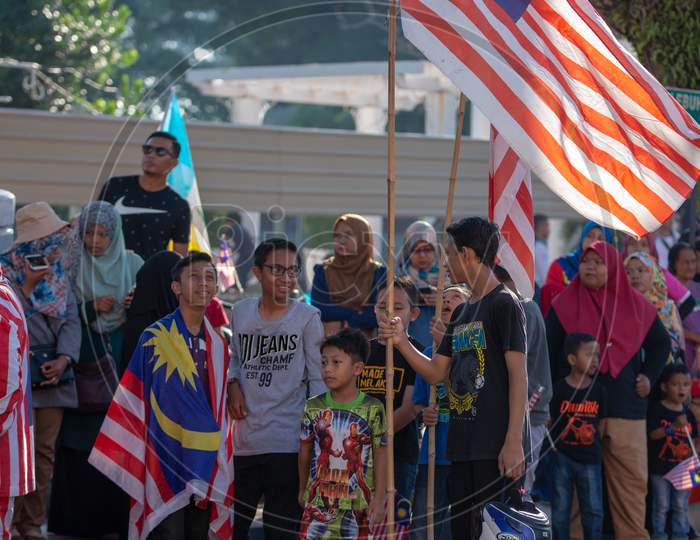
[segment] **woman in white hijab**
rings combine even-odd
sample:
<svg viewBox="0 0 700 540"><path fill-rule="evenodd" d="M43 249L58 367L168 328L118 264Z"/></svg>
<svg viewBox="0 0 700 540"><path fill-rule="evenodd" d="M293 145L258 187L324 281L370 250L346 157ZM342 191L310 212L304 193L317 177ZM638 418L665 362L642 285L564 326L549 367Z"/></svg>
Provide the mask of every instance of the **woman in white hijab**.
<svg viewBox="0 0 700 540"><path fill-rule="evenodd" d="M432 346L432 339L430 331L430 324L435 314L436 289L439 271L439 246L435 229L427 221L416 221L407 228L404 237L404 244L398 265L399 273L409 277L421 293L422 301L420 306L420 316L409 325L409 334L425 347Z"/></svg>

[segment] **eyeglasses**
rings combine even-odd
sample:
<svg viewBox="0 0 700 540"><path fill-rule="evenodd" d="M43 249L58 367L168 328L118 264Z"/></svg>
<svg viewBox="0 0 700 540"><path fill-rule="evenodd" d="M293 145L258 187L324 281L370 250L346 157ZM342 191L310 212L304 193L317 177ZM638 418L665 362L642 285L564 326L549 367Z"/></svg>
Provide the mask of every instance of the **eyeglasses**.
<svg viewBox="0 0 700 540"><path fill-rule="evenodd" d="M425 255L432 254L435 252L435 248L432 246L423 246L425 247L420 247L413 250L413 254L421 255Z"/></svg>
<svg viewBox="0 0 700 540"><path fill-rule="evenodd" d="M302 269L299 266L295 265L289 267L285 267L281 265L263 265L263 267L269 269L274 277L280 277L285 274L289 277L294 277L298 276Z"/></svg>
<svg viewBox="0 0 700 540"><path fill-rule="evenodd" d="M167 155L173 157L174 157L172 153L168 149L161 147L156 147L151 145L146 144L142 145L143 155L148 155L154 152L158 157L162 157Z"/></svg>

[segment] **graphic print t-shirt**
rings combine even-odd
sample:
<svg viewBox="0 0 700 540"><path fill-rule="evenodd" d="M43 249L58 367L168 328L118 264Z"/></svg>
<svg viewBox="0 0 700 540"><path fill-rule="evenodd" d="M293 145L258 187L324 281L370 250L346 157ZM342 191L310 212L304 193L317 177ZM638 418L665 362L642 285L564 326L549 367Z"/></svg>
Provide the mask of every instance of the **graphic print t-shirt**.
<svg viewBox="0 0 700 540"><path fill-rule="evenodd" d="M673 429L672 435L666 434L659 440L648 440L648 453L649 469L652 474L664 475L681 462L692 456L692 450L686 433L686 429L690 430L691 439L698 437L698 430L696 420L694 416L687 407L680 411L675 411L666 407L661 403L650 403L647 420L647 432L650 433L659 428L665 428L671 425L682 414L686 416L688 424L684 429Z"/></svg>
<svg viewBox="0 0 700 540"><path fill-rule="evenodd" d="M310 475L305 498L311 506L323 508L336 508L341 510L364 509L368 507L374 491L374 474L373 449L386 445L386 426L384 406L375 398L360 392L353 402L344 404L333 401L328 392L308 400L304 409L301 426L301 441L313 442L313 449Z"/></svg>
<svg viewBox="0 0 700 540"><path fill-rule="evenodd" d="M381 403L385 405L385 384L386 346L375 339L370 341L370 354L363 371L358 381L359 390L378 399ZM394 457L396 461L415 464L418 458L418 428L414 419L394 435ZM395 347L394 352L394 410L398 409L402 404L405 391L407 386L414 386L416 376L415 372ZM411 342L419 351L423 350L422 344L409 337Z"/></svg>
<svg viewBox="0 0 700 540"><path fill-rule="evenodd" d="M509 388L505 352L510 351L526 353L525 315L519 301L506 287L500 285L479 300L463 304L456 309L437 352L452 359L448 381L448 396L450 407L450 418L448 434L447 457L453 461L463 461L497 459L505 440L509 418Z"/></svg>
<svg viewBox="0 0 700 540"><path fill-rule="evenodd" d="M257 455L267 453L297 452L299 447L299 420L308 396L321 394L327 390L321 378L320 365L320 344L323 338L323 330L318 309L298 301L292 302L285 316L273 321L265 321L260 318L258 308L259 298L247 298L237 302L232 309L231 326L233 334L231 365L229 371L229 379L237 379L245 398L248 414L245 418L234 422L233 435L234 452L238 455Z"/></svg>
<svg viewBox="0 0 700 540"><path fill-rule="evenodd" d="M138 176L112 177L104 186L98 198L114 205L121 216L126 247L132 250L146 260L156 253L165 249L171 239L176 243L187 243L189 240L191 215L188 203L168 186L158 192L150 192L140 188Z"/></svg>
<svg viewBox="0 0 700 540"><path fill-rule="evenodd" d="M596 382L585 388L575 388L568 384L565 379L555 384L550 405L551 428L550 433L557 449L575 462L582 464L599 464L602 458L601 439L599 431L599 423L606 415L606 389Z"/></svg>

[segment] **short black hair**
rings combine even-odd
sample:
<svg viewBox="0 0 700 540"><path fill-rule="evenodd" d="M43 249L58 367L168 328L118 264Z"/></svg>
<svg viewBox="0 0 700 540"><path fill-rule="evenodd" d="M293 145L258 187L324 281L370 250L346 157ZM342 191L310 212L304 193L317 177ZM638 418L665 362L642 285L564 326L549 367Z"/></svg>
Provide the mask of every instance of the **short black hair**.
<svg viewBox="0 0 700 540"><path fill-rule="evenodd" d="M681 253L686 249L691 250L695 249L689 244L685 242L679 242L673 245L669 251L668 258L668 268L671 273L675 276L677 270L676 265Z"/></svg>
<svg viewBox="0 0 700 540"><path fill-rule="evenodd" d="M300 265L300 260L296 244L291 241L284 238L271 238L263 241L256 247L253 257L253 263L255 267L262 268L265 264L266 259L271 252L278 250L287 250L296 254L297 254L297 265Z"/></svg>
<svg viewBox="0 0 700 540"><path fill-rule="evenodd" d="M353 362L366 362L369 356L370 349L368 340L365 334L360 329L347 328L333 335L326 337L322 342L320 348L321 354L328 347L335 347L350 356Z"/></svg>
<svg viewBox="0 0 700 540"><path fill-rule="evenodd" d="M412 308L419 305L421 297L420 292L411 279L407 276L395 276L393 282L394 288L403 290L406 294L409 300L410 305ZM386 289L388 285L388 279L380 283L377 289L377 293L378 293Z"/></svg>
<svg viewBox="0 0 700 540"><path fill-rule="evenodd" d="M659 379L659 383L667 383L673 375L678 374L690 375L690 371L684 363L673 363L665 366L661 374Z"/></svg>
<svg viewBox="0 0 700 540"><path fill-rule="evenodd" d="M451 224L447 228L447 232L453 240L459 251L460 250L467 247L472 249L483 264L491 268L494 266L500 242L500 233L497 225L485 219L478 217L470 217Z"/></svg>
<svg viewBox="0 0 700 540"><path fill-rule="evenodd" d="M146 142L147 141L153 138L163 138L171 141L172 145L172 151L175 158L179 158L181 150L181 146L178 141L176 137L171 134L167 132L161 131L154 131L146 138Z"/></svg>
<svg viewBox="0 0 700 540"><path fill-rule="evenodd" d="M495 276L499 282L503 283L509 281L513 282L512 278L508 271L500 264L496 264L492 269Z"/></svg>
<svg viewBox="0 0 700 540"><path fill-rule="evenodd" d="M180 281L183 270L195 263L200 262L205 262L210 264L216 273L216 269L211 257L208 253L195 251L191 251L185 256L176 262L171 271L171 276L173 281Z"/></svg>
<svg viewBox="0 0 700 540"><path fill-rule="evenodd" d="M572 333L567 335L564 344L564 351L566 359L570 355L576 356L582 345L596 341L595 337L586 333Z"/></svg>
<svg viewBox="0 0 700 540"><path fill-rule="evenodd" d="M548 220L548 216L547 216L543 214L535 214L533 219L534 223L534 225L536 228L539 224Z"/></svg>

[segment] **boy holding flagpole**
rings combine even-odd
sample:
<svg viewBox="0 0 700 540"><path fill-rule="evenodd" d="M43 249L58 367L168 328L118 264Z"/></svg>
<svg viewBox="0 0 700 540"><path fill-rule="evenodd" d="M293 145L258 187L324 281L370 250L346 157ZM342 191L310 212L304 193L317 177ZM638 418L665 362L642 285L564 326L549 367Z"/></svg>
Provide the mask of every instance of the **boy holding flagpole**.
<svg viewBox="0 0 700 540"><path fill-rule="evenodd" d="M452 224L446 229L450 237L447 253L450 275L454 282L467 282L473 297L456 311L441 343L431 360L418 351L407 338L400 318L381 315L379 319L379 338L392 340L398 351L429 384L448 380L450 411L447 458L451 460L448 488L452 511L452 535L456 538L479 538L481 531L481 509L485 503L502 496L508 487L507 479L519 479L524 472L523 431L527 393L525 317L518 299L498 281L492 272L500 238L498 227L481 218L468 218Z"/></svg>

